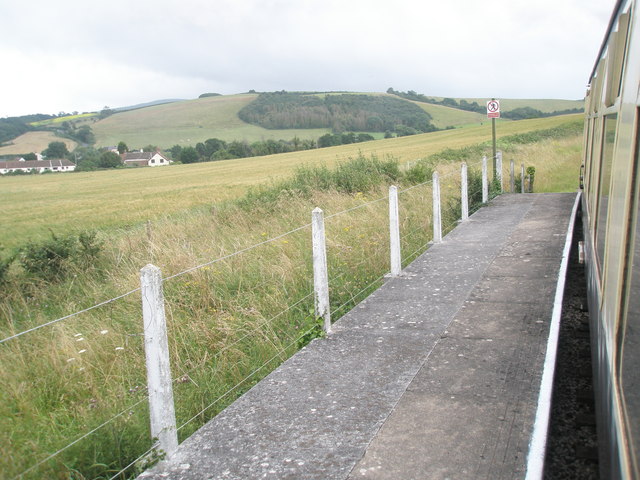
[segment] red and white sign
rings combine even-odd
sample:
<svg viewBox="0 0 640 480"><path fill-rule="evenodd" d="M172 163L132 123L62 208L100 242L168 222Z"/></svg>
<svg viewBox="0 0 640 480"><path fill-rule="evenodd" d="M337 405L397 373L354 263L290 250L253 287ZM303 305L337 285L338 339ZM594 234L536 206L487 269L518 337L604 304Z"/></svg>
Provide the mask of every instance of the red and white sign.
<svg viewBox="0 0 640 480"><path fill-rule="evenodd" d="M500 106L499 101L494 99L487 102L487 117L490 118L500 118Z"/></svg>

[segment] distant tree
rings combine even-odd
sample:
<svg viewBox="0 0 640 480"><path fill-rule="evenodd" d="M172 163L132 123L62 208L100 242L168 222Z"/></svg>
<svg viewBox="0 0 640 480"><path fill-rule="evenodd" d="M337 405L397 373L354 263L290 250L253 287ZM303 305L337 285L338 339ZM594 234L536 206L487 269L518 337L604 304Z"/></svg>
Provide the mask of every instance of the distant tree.
<svg viewBox="0 0 640 480"><path fill-rule="evenodd" d="M72 152L73 160L77 166L76 171L90 171L95 170L98 168L100 160L100 152L91 146L79 146Z"/></svg>
<svg viewBox="0 0 640 480"><path fill-rule="evenodd" d="M37 160L37 155L36 157L35 153L27 153L29 154L22 155L22 159L23 158L28 161L31 160Z"/></svg>
<svg viewBox="0 0 640 480"><path fill-rule="evenodd" d="M364 133L358 133L356 141L359 142L363 142L368 141L375 140L375 139L372 135Z"/></svg>
<svg viewBox="0 0 640 480"><path fill-rule="evenodd" d="M91 129L88 125L83 125L77 129L73 135L73 137L82 143L91 145L95 143L95 137Z"/></svg>
<svg viewBox="0 0 640 480"><path fill-rule="evenodd" d="M149 144L142 148L143 152L155 152L158 150L158 146Z"/></svg>
<svg viewBox="0 0 640 480"><path fill-rule="evenodd" d="M183 148L181 145L175 144L175 145L168 149L167 151L171 153L172 159L179 159L180 154Z"/></svg>
<svg viewBox="0 0 640 480"><path fill-rule="evenodd" d="M200 97L197 98L203 98L217 96L221 96L221 94L217 93L204 93L198 96Z"/></svg>
<svg viewBox="0 0 640 480"><path fill-rule="evenodd" d="M101 154L98 165L101 168L115 168L122 165L121 157L116 153L111 151L106 151Z"/></svg>
<svg viewBox="0 0 640 480"><path fill-rule="evenodd" d="M227 149L228 153L234 157L238 158L242 158L246 157L251 156L252 152L250 147L246 141L233 141L228 144Z"/></svg>
<svg viewBox="0 0 640 480"><path fill-rule="evenodd" d="M199 161L199 158L197 150L194 147L188 146L181 149L178 159L184 164L195 163Z"/></svg>
<svg viewBox="0 0 640 480"><path fill-rule="evenodd" d="M41 153L48 158L63 158L69 153L66 144L63 142L57 141L53 141L48 144L48 148Z"/></svg>
<svg viewBox="0 0 640 480"><path fill-rule="evenodd" d="M128 147L126 143L124 141L120 141L117 146L117 149L119 154L123 154L127 152L128 151Z"/></svg>

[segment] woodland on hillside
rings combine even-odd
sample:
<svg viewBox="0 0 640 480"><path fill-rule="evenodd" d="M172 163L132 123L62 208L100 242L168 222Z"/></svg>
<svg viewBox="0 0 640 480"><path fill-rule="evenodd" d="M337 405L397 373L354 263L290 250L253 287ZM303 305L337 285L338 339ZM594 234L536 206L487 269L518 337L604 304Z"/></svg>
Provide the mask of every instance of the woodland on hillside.
<svg viewBox="0 0 640 480"><path fill-rule="evenodd" d="M341 133L346 131L363 132L391 132L401 135L413 134L438 130L431 123L431 116L420 108L405 101L391 97L359 94L333 94L323 95L295 93L283 91L270 93L261 93L257 99L241 109L238 115L243 121L270 129L305 128L331 128L334 133Z"/></svg>

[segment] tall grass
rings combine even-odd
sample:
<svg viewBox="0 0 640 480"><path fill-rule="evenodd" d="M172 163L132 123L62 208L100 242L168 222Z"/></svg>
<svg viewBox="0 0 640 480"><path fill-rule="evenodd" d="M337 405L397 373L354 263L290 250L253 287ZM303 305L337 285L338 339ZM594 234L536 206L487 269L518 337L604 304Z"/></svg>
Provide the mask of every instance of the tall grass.
<svg viewBox="0 0 640 480"><path fill-rule="evenodd" d="M358 157L331 170L321 167L301 167L292 178L255 189L241 199L193 210L137 228L118 229L101 234L102 250L90 267L69 261L61 277L43 278L23 270L16 261L6 273L0 308L0 334L3 338L130 291L120 299L0 344L0 377L3 387L0 396L0 470L8 479L28 470L23 478L128 478L146 465L133 462L150 448L139 291L139 268L150 262L160 267L163 273L179 436L181 441L319 333L313 309L309 212L318 205L325 211L332 315L336 319L380 285L389 267L387 186L392 183L400 185L401 238L404 265L426 249L431 238L431 174L438 160L426 158L402 171L394 158ZM439 165L443 194L443 225L448 232L459 218L459 165L456 158ZM477 209L480 193L478 157L470 170L471 209ZM538 182L542 182L544 166L538 161ZM527 156L526 146L519 145L517 155ZM544 145L533 144L534 158Z"/></svg>

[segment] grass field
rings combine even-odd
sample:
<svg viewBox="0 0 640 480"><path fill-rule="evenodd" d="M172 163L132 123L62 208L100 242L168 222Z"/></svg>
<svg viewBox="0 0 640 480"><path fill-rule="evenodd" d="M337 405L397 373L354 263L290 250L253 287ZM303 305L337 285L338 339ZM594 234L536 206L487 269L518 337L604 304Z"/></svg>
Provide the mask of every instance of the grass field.
<svg viewBox="0 0 640 480"><path fill-rule="evenodd" d="M551 112L584 107L584 100L546 99L506 99L500 99L500 107L502 111L509 111L517 108L526 107L530 107L545 112ZM463 99L469 102L477 102L480 106L484 106L489 99L485 98L465 98ZM442 99L441 97L433 97L435 98ZM458 98L457 101L462 100Z"/></svg>
<svg viewBox="0 0 640 480"><path fill-rule="evenodd" d="M431 115L433 124L438 128L445 128L449 126L459 127L474 124L478 125L487 122L487 117L483 114L473 112L469 112L445 106L429 104L422 102L411 102L417 105Z"/></svg>
<svg viewBox="0 0 640 480"><path fill-rule="evenodd" d="M239 196L251 186L291 174L299 165L322 165L331 166L360 152L365 155L375 154L381 157L391 155L404 163L428 156L447 148L458 148L491 140L490 124L458 130L449 130L398 138L378 140L356 144L276 155L215 162L164 167L1 178L0 200L4 207L0 232L0 244L10 248L32 238L42 238L52 230L59 233L73 230L122 226L134 224L191 208ZM498 137L523 132L553 127L581 117L574 115L514 122L500 120L497 127Z"/></svg>
<svg viewBox="0 0 640 480"><path fill-rule="evenodd" d="M103 243L94 255L78 247L58 275L28 273L18 259L5 274L0 305L0 335L1 339L119 295L114 301L3 343L0 353L0 428L11 441L0 443L0 477L75 479L133 478L143 465L134 463L152 444L149 428L139 292L139 269L150 261L162 269L177 420L181 441L318 333L313 307L310 237L310 210L317 205L325 211L332 315L334 320L378 287L389 268L388 204L384 198L390 182L399 186L403 266L427 248L431 235L431 188L427 180L434 165L442 175L444 230L454 228L459 210L459 158L445 155L443 148L460 149L490 139L484 126L291 154L204 164L75 174L0 178L4 206L16 206L3 221L15 216L17 222L2 227L3 233L31 223L31 234L44 234L51 225L65 235L70 228L104 227L98 238ZM581 134L523 144L502 138L505 179L510 158L536 168L536 191L575 191L580 160ZM300 179L263 190L268 194L212 207L214 200L239 197L251 185L262 184L266 178L289 178L297 165L330 165L348 157L358 157L358 161L341 165L343 183L304 191ZM387 161L384 175L373 175L364 156L392 154L403 163L442 152L443 164L436 157L419 163L428 167L420 178L408 178L411 171ZM553 127L580 119L580 115L531 121L499 123L499 136ZM317 186L330 175L329 171L308 169L295 175ZM470 159L471 194L478 200L479 158ZM141 228L107 228L172 213ZM205 202L208 208L189 208Z"/></svg>
<svg viewBox="0 0 640 480"><path fill-rule="evenodd" d="M57 125L69 121L86 120L93 117L97 116L99 114L94 112L95 113L85 113L72 115L68 115L61 117L33 122L30 125L38 127L39 126L44 126Z"/></svg>
<svg viewBox="0 0 640 480"><path fill-rule="evenodd" d="M73 150L77 145L77 143L69 139L57 137L53 132L41 131L35 131L31 132L28 132L18 137L11 142L13 144L0 147L0 155L19 154L24 154L32 152L38 153L47 148L49 143L55 141L60 141L65 143L69 151Z"/></svg>
<svg viewBox="0 0 640 480"><path fill-rule="evenodd" d="M117 145L122 139L130 148L140 148L149 144L156 145L162 148L167 148L176 144L185 145L192 145L210 138L218 138L226 141L239 140L255 141L269 139L279 139L290 140L296 136L302 139L316 139L330 131L329 129L303 129L269 130L242 122L236 114L241 108L256 98L258 94L242 94L238 95L209 97L154 106L115 114L93 124L92 128L99 146Z"/></svg>

